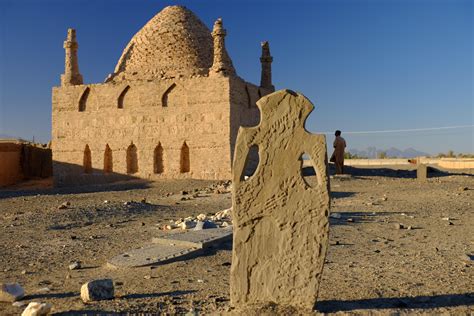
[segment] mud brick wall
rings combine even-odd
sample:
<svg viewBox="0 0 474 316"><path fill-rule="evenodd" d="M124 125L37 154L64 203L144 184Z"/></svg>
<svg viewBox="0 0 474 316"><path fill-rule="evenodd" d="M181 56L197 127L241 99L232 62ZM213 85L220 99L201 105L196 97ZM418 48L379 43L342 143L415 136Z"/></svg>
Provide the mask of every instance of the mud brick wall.
<svg viewBox="0 0 474 316"><path fill-rule="evenodd" d="M0 186L6 186L15 184L21 181L36 178L46 178L52 176L52 154L50 149L39 147L29 144L6 142L4 143L0 143Z"/></svg>

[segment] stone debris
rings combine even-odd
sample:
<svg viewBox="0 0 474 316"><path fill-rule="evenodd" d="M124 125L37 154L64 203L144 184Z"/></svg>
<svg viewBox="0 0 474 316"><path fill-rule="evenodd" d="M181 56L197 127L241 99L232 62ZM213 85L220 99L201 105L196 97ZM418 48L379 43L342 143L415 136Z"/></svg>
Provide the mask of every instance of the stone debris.
<svg viewBox="0 0 474 316"><path fill-rule="evenodd" d="M265 304L269 303L303 309L309 314L313 309L317 300L322 271L328 247L329 222L328 217L330 205L326 144L324 135L311 134L304 129L305 120L314 107L306 97L293 91L282 90L263 97L256 103L262 116L258 126L248 128L240 127L235 146L233 169L233 208L232 212L234 232L230 288L231 306L244 309L255 304ZM311 187L301 176L301 162L303 153L309 155L318 176L318 182ZM253 146L257 146L261 162L251 177L244 181L247 164L250 160Z"/></svg>
<svg viewBox="0 0 474 316"><path fill-rule="evenodd" d="M21 308L22 307L26 306L27 304L26 302L22 301L18 301L13 303L12 302L12 306Z"/></svg>
<svg viewBox="0 0 474 316"><path fill-rule="evenodd" d="M342 217L340 213L331 213L330 216L330 218L339 219L343 218Z"/></svg>
<svg viewBox="0 0 474 316"><path fill-rule="evenodd" d="M403 224L399 223L397 223L394 225L395 229L401 230L399 229L404 229L405 228Z"/></svg>
<svg viewBox="0 0 474 316"><path fill-rule="evenodd" d="M72 204L68 201L63 203L57 208L60 209L66 209Z"/></svg>
<svg viewBox="0 0 474 316"><path fill-rule="evenodd" d="M93 280L82 285L81 290L81 299L86 303L92 301L106 300L114 298L114 285L112 279L101 279L97 280Z"/></svg>
<svg viewBox="0 0 474 316"><path fill-rule="evenodd" d="M50 303L31 302L22 313L21 316L43 316L47 315L51 312L52 306Z"/></svg>
<svg viewBox="0 0 474 316"><path fill-rule="evenodd" d="M172 221L168 224L160 225L160 230L167 230L182 229L180 230L196 229L196 230L213 228L220 227L227 227L232 225L232 208L228 208L217 212L213 215L209 216L203 213L202 213L195 217L191 216L185 218L181 218L175 221Z"/></svg>
<svg viewBox="0 0 474 316"><path fill-rule="evenodd" d="M0 302L14 302L19 300L23 298L24 296L24 289L17 283L1 283L0 286Z"/></svg>
<svg viewBox="0 0 474 316"><path fill-rule="evenodd" d="M206 220L204 221L197 221L196 226L195 225L194 230L199 230L208 229L217 228L217 226L214 222Z"/></svg>
<svg viewBox="0 0 474 316"><path fill-rule="evenodd" d="M184 230L194 228L196 226L196 222L192 221L184 221L182 222L178 225L181 229L183 229Z"/></svg>
<svg viewBox="0 0 474 316"><path fill-rule="evenodd" d="M80 261L77 261L73 262L68 266L69 270L74 270L81 269L81 263Z"/></svg>

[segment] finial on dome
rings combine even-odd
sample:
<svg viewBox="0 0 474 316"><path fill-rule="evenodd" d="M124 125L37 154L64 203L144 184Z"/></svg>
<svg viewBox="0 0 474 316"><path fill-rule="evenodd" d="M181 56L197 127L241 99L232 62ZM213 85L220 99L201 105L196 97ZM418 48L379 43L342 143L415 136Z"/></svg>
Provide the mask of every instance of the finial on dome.
<svg viewBox="0 0 474 316"><path fill-rule="evenodd" d="M76 33L75 29L69 28L68 31L66 40L63 46L65 50L65 72L61 76L61 85L63 86L78 85L83 84L83 78L79 71L77 52L78 48L78 44L76 40Z"/></svg>
<svg viewBox="0 0 474 316"><path fill-rule="evenodd" d="M222 18L219 18L215 21L213 29L212 34L214 45L214 53L213 64L210 70L210 75L215 74L223 75L224 76L235 75L235 70L233 66L232 62L225 48L225 41L226 31L223 26Z"/></svg>
<svg viewBox="0 0 474 316"><path fill-rule="evenodd" d="M273 58L270 53L270 49L268 41L263 41L265 42L261 42L262 52L261 59L260 57L261 65L261 81L260 86L263 88L269 89L274 91L275 89L273 85L272 84L272 77L271 64L273 60Z"/></svg>

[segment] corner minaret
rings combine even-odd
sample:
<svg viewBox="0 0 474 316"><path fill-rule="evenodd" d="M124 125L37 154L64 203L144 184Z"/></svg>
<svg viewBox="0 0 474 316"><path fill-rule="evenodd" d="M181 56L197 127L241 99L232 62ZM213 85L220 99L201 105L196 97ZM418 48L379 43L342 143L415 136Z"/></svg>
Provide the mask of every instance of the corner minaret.
<svg viewBox="0 0 474 316"><path fill-rule="evenodd" d="M77 52L78 48L78 44L76 40L76 33L75 29L70 28L68 31L67 38L63 46L65 50L65 69L64 74L61 75L61 85L63 86L78 85L83 84L83 78L79 71Z"/></svg>
<svg viewBox="0 0 474 316"><path fill-rule="evenodd" d="M265 41L261 43L262 50L262 54L260 59L261 63L261 81L260 86L263 88L269 89L274 91L275 89L273 85L272 84L272 75L271 66L273 59L273 58L270 54L270 49L268 41Z"/></svg>
<svg viewBox="0 0 474 316"><path fill-rule="evenodd" d="M225 76L234 75L236 73L231 60L225 48L225 41L226 31L223 27L222 19L218 18L214 24L212 35L213 36L214 50L213 64L210 70L210 75L217 74Z"/></svg>

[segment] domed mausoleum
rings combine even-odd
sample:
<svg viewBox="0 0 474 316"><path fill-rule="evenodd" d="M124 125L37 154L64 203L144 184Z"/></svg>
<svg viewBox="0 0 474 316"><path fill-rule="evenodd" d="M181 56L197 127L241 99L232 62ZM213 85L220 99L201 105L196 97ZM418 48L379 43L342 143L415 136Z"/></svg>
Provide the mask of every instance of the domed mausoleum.
<svg viewBox="0 0 474 316"><path fill-rule="evenodd" d="M262 43L262 73L260 87L250 83L238 77L225 47L226 31L220 18L216 21L212 31L189 10L181 6L171 6L165 8L148 22L131 40L124 50L114 70L103 83L85 85L79 70L77 54L78 45L75 30L69 29L64 46L66 55L65 62L65 72L61 76L61 87L53 87L52 108L52 142L55 184L68 185L109 182L129 178L157 179L166 178L230 179L233 151L238 128L242 126L252 126L258 124L259 112L255 102L261 97L274 91L271 79L271 58L268 43Z"/></svg>

